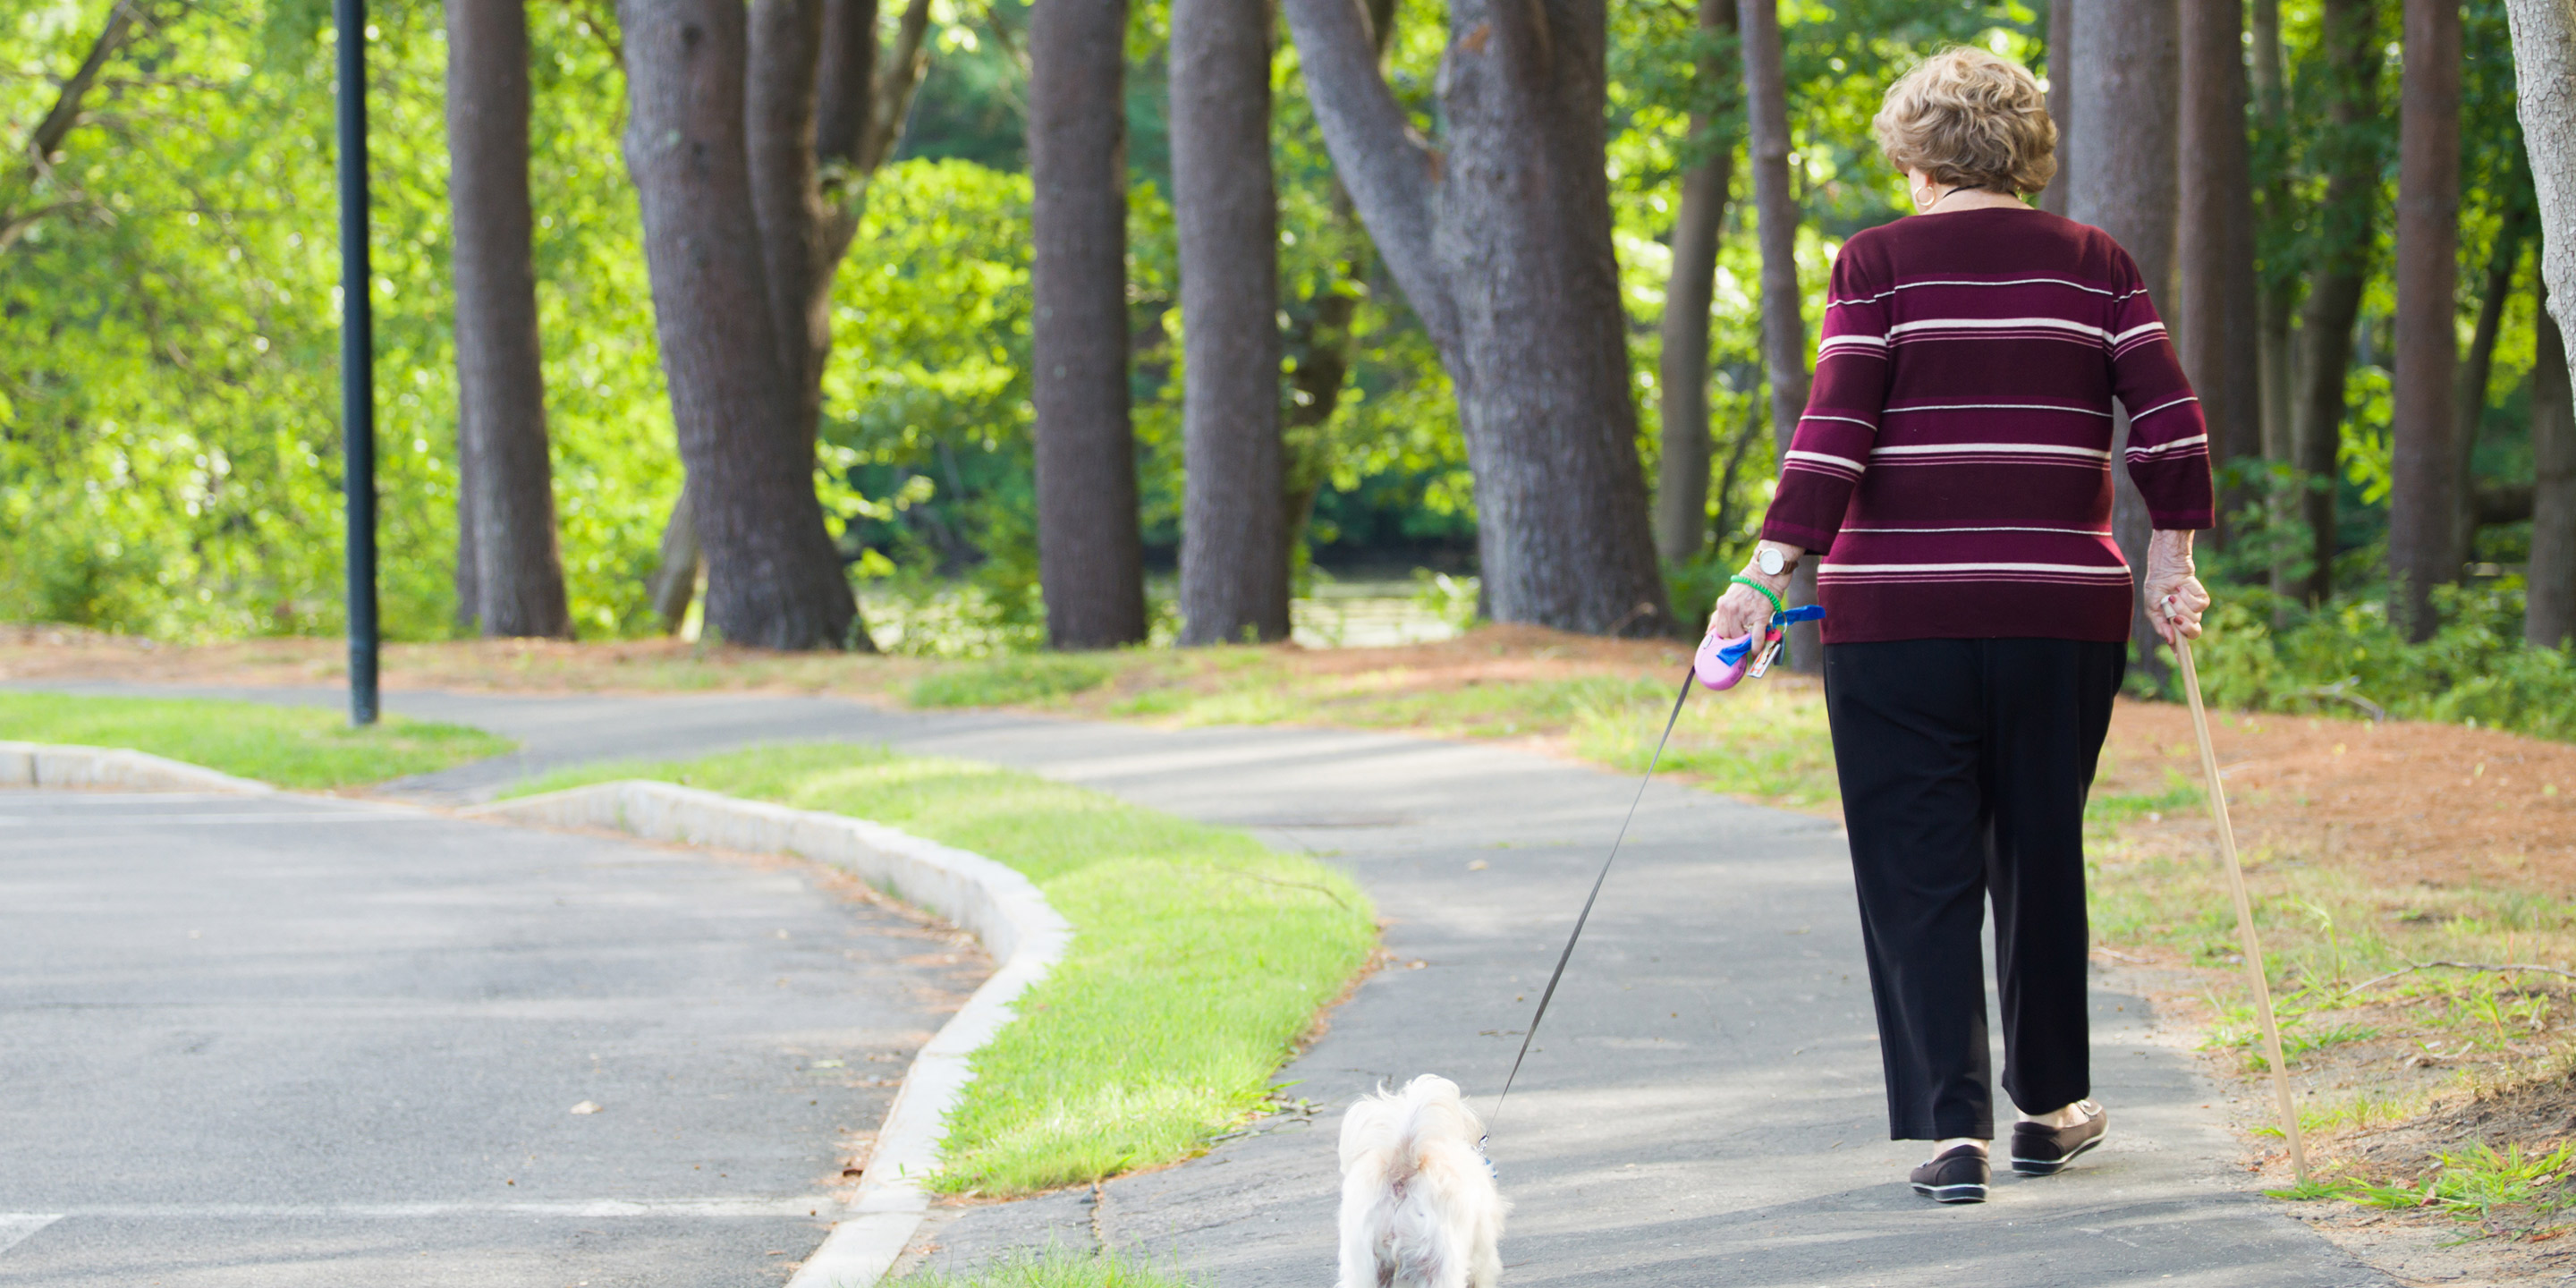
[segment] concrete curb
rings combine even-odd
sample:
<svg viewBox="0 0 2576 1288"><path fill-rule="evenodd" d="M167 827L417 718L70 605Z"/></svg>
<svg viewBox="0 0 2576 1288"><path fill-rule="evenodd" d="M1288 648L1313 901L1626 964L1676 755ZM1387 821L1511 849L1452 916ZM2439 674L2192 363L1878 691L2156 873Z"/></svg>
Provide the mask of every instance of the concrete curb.
<svg viewBox="0 0 2576 1288"><path fill-rule="evenodd" d="M753 852L784 852L834 864L904 901L934 912L974 933L1000 966L913 1060L878 1133L858 1190L828 1237L791 1280L788 1288L868 1288L881 1280L903 1252L928 1211L929 1197L919 1183L936 1168L947 1117L973 1076L969 1058L1015 1016L1011 1004L1060 960L1072 936L1070 927L1026 877L1001 863L864 820L752 802L669 784L628 780L471 808L463 814L507 822L614 829L653 839Z"/></svg>
<svg viewBox="0 0 2576 1288"><path fill-rule="evenodd" d="M272 794L278 789L264 783L137 751L8 741L0 741L0 788L74 788L250 794Z"/></svg>

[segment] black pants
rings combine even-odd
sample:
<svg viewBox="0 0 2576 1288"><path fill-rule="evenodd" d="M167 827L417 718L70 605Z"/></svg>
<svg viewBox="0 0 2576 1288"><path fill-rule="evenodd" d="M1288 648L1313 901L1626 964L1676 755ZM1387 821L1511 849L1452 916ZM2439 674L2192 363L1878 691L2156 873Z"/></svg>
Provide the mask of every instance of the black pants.
<svg viewBox="0 0 2576 1288"><path fill-rule="evenodd" d="M1827 645L1824 652L1825 687L1883 1055L1892 1139L1993 1138L1989 1045L1980 945L1985 899L1994 903L2008 1094L2025 1112L2047 1112L2090 1095L2086 923L2081 818L2127 658L2125 644L2041 639L1926 640Z"/></svg>

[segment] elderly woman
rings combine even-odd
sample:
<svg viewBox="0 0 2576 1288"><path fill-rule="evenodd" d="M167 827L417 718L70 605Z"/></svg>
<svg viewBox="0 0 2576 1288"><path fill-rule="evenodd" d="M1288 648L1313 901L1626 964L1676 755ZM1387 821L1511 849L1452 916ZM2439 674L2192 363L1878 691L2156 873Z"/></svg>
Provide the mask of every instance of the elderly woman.
<svg viewBox="0 0 2576 1288"><path fill-rule="evenodd" d="M2213 522L2212 486L2203 418L2132 257L2103 232L2024 205L2053 176L2055 130L2030 72L1988 52L1960 47L1930 58L1889 90L1874 125L1885 156L1908 177L1917 214L1852 236L1834 263L1810 403L1796 429L1754 559L1714 609L1712 629L1739 636L1769 618L1798 563L1817 551L1825 686L1882 1048L1892 1138L1934 1140L1933 1158L1912 1173L1915 1190L1946 1203L1984 1200L1994 1128L1980 941L1986 898L1994 902L2007 1092L2017 1107L2010 1161L2022 1175L2051 1175L2103 1140L2108 1114L2090 1099L2082 812L2125 666L2133 577L2111 535L2115 400L2130 422L2122 460L2153 519L2144 592L2165 635L2196 636L2208 597L2192 574L2191 534Z"/></svg>

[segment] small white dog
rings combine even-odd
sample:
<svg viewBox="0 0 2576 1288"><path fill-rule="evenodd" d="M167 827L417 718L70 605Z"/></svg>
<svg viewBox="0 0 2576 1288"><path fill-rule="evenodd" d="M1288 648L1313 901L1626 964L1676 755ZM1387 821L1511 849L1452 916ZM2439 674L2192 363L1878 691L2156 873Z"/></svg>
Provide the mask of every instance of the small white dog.
<svg viewBox="0 0 2576 1288"><path fill-rule="evenodd" d="M1360 1099L1345 1115L1340 1143L1343 1184L1340 1214L1340 1288L1495 1288L1501 1267L1498 1242L1508 1207L1478 1146L1483 1131L1480 1119L1463 1104L1455 1083L1426 1073L1392 1094L1383 1090Z"/></svg>

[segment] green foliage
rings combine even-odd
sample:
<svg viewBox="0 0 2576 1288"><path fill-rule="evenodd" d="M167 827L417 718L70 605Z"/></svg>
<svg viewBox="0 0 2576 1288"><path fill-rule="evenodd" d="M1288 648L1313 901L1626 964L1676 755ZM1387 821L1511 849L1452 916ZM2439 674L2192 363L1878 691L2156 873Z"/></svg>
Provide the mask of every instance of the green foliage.
<svg viewBox="0 0 2576 1288"><path fill-rule="evenodd" d="M88 122L68 136L57 171L64 207L0 260L0 547L0 618L61 620L150 635L189 638L332 631L340 626L337 269L328 36L309 3L212 0L169 9L140 44L111 62ZM591 633L650 627L639 581L676 482L632 196L616 161L621 86L612 49L580 7L532 8L537 261L562 544L577 626ZM453 616L454 382L447 262L442 33L435 5L384 9L369 30L384 629L396 639L443 636ZM0 137L22 138L109 8L108 0L61 0L0 27Z"/></svg>
<svg viewBox="0 0 2576 1288"><path fill-rule="evenodd" d="M433 771L507 752L516 744L476 729L389 716L373 727L355 728L327 709L220 700L83 697L37 692L0 692L0 739L138 750L286 787L322 789L351 786Z"/></svg>
<svg viewBox="0 0 2576 1288"><path fill-rule="evenodd" d="M2387 622L2383 602L2342 602L2279 631L2243 604L2222 604L2213 611L2196 653L2205 695L2215 705L2261 710L2355 714L2377 709L2400 718L2462 722L2563 740L2576 738L2576 669L2562 650L2530 648L2520 638L2520 587L2509 583L2492 589L2439 592L2445 625L2423 644L2408 644Z"/></svg>
<svg viewBox="0 0 2576 1288"><path fill-rule="evenodd" d="M1074 943L1056 969L1015 1006L1019 1017L973 1059L975 1078L950 1120L936 1189L1008 1196L1083 1182L1184 1157L1271 1096L1271 1075L1368 958L1377 941L1369 900L1345 875L1309 858L1276 853L1240 831L1208 827L1001 767L833 743L756 748L678 764L592 766L530 785L531 792L638 776L794 806L856 815L977 852L1026 874L1075 929Z"/></svg>

